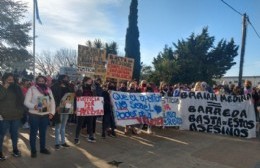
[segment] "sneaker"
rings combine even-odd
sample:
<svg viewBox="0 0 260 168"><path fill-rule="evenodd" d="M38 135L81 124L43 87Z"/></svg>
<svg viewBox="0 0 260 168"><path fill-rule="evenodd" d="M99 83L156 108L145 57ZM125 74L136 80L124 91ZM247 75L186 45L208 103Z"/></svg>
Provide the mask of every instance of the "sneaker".
<svg viewBox="0 0 260 168"><path fill-rule="evenodd" d="M75 139L74 142L74 144L78 144L76 145L80 144L80 143L79 139Z"/></svg>
<svg viewBox="0 0 260 168"><path fill-rule="evenodd" d="M60 149L60 145L55 145L55 149L58 150Z"/></svg>
<svg viewBox="0 0 260 168"><path fill-rule="evenodd" d="M71 147L66 143L65 143L60 146L64 147Z"/></svg>
<svg viewBox="0 0 260 168"><path fill-rule="evenodd" d="M6 155L5 157L1 151L0 154L0 161L2 161L6 160Z"/></svg>
<svg viewBox="0 0 260 168"><path fill-rule="evenodd" d="M31 158L36 158L37 156L37 152L31 152Z"/></svg>
<svg viewBox="0 0 260 168"><path fill-rule="evenodd" d="M13 154L11 154L15 157L21 157L21 152L18 150L13 150Z"/></svg>
<svg viewBox="0 0 260 168"><path fill-rule="evenodd" d="M40 153L48 155L51 154L49 150L45 148L46 149L40 150Z"/></svg>
<svg viewBox="0 0 260 168"><path fill-rule="evenodd" d="M111 133L111 137L116 137L116 134L113 130Z"/></svg>
<svg viewBox="0 0 260 168"><path fill-rule="evenodd" d="M92 137L90 137L86 140L89 140L87 141L93 143L97 141Z"/></svg>
<svg viewBox="0 0 260 168"><path fill-rule="evenodd" d="M151 127L148 127L147 130L147 134L152 134L152 130Z"/></svg>
<svg viewBox="0 0 260 168"><path fill-rule="evenodd" d="M23 125L23 129L29 129L30 127L28 122L27 122Z"/></svg>

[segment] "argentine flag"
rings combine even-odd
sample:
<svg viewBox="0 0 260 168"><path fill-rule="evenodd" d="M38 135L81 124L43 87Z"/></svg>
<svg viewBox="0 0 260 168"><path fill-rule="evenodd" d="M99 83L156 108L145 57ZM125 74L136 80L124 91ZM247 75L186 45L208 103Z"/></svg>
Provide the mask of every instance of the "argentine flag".
<svg viewBox="0 0 260 168"><path fill-rule="evenodd" d="M35 12L36 18L40 24L42 24L39 14L38 4L37 0L34 0L35 4L34 2L35 6Z"/></svg>

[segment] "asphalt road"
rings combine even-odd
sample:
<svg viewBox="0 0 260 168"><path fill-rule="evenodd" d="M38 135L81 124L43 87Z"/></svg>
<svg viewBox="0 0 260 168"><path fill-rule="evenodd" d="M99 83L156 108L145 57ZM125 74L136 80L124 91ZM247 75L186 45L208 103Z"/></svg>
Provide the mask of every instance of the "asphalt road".
<svg viewBox="0 0 260 168"><path fill-rule="evenodd" d="M68 125L67 133L68 143L72 147L59 149L57 152L54 147L54 128L50 127L48 130L47 147L52 152L51 155L45 155L38 153L38 157L34 159L30 157L29 144L29 131L21 129L20 133L19 146L22 153L22 158L14 158L11 154L12 148L11 139L7 137L4 144L4 153L9 157L4 161L0 161L0 168L93 168L105 168L109 167L132 168L260 168L260 139L244 139L240 138L195 132L186 131L182 131L172 128L153 128L153 134L142 133L139 135L124 136L122 129L117 130L117 138L108 137L102 140L100 133L100 124L98 124L97 133L96 135L97 139L97 143L90 143L83 137L79 138L81 142L78 146L73 144L74 140L75 125Z"/></svg>

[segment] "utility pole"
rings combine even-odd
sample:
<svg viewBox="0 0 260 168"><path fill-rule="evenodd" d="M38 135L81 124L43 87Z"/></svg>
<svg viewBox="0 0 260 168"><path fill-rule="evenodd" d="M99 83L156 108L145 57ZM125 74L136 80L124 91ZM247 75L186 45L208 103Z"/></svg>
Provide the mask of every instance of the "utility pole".
<svg viewBox="0 0 260 168"><path fill-rule="evenodd" d="M242 40L241 49L240 58L239 73L238 86L241 87L242 85L243 68L244 61L245 47L246 41L247 25L248 17L246 13L244 13L242 19L243 17L242 30Z"/></svg>
<svg viewBox="0 0 260 168"><path fill-rule="evenodd" d="M35 5L35 0L33 0L33 75L35 80L35 74L36 76L35 71L35 15L36 5L35 7L36 3Z"/></svg>

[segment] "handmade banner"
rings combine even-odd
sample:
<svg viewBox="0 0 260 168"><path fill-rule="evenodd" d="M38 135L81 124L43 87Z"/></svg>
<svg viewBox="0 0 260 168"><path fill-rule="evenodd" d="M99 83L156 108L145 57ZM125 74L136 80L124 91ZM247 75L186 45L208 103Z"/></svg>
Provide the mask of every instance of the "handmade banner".
<svg viewBox="0 0 260 168"><path fill-rule="evenodd" d="M94 76L102 76L102 78L104 78L106 74L106 66L105 68L106 62L106 50L102 50L97 48L94 48L82 45L78 45L78 66L83 67L93 68L94 70Z"/></svg>
<svg viewBox="0 0 260 168"><path fill-rule="evenodd" d="M89 97L84 96L80 97L77 97L77 108L76 112L77 116L97 116L104 115L104 111L103 104L104 104L103 97Z"/></svg>
<svg viewBox="0 0 260 168"><path fill-rule="evenodd" d="M95 68L94 67L90 67L78 66L78 73L83 76L93 77L95 73Z"/></svg>
<svg viewBox="0 0 260 168"><path fill-rule="evenodd" d="M133 69L134 65L134 59L129 58L125 57L120 57L115 55L109 54L108 57L107 69L106 73L106 77L109 78L113 78L123 80L132 80Z"/></svg>
<svg viewBox="0 0 260 168"><path fill-rule="evenodd" d="M75 93L66 93L62 98L59 106L60 110L60 113L63 114L73 114L74 110L74 103Z"/></svg>
<svg viewBox="0 0 260 168"><path fill-rule="evenodd" d="M173 126L180 126L182 123L181 115L178 109L179 101L179 97L162 97L162 103L164 114L164 126L168 126L166 127Z"/></svg>
<svg viewBox="0 0 260 168"><path fill-rule="evenodd" d="M122 126L138 124L146 124L151 125L162 126L163 124L163 113L161 101L161 97L159 93L131 93L112 91L110 95L111 97L114 114L116 122L117 125Z"/></svg>
<svg viewBox="0 0 260 168"><path fill-rule="evenodd" d="M204 132L219 134L227 135L239 137L244 137L251 138L256 137L256 122L254 108L250 95L235 96L231 95L223 95L219 96L206 92L182 92L180 96L180 111L182 118L183 122L180 129L185 130Z"/></svg>

